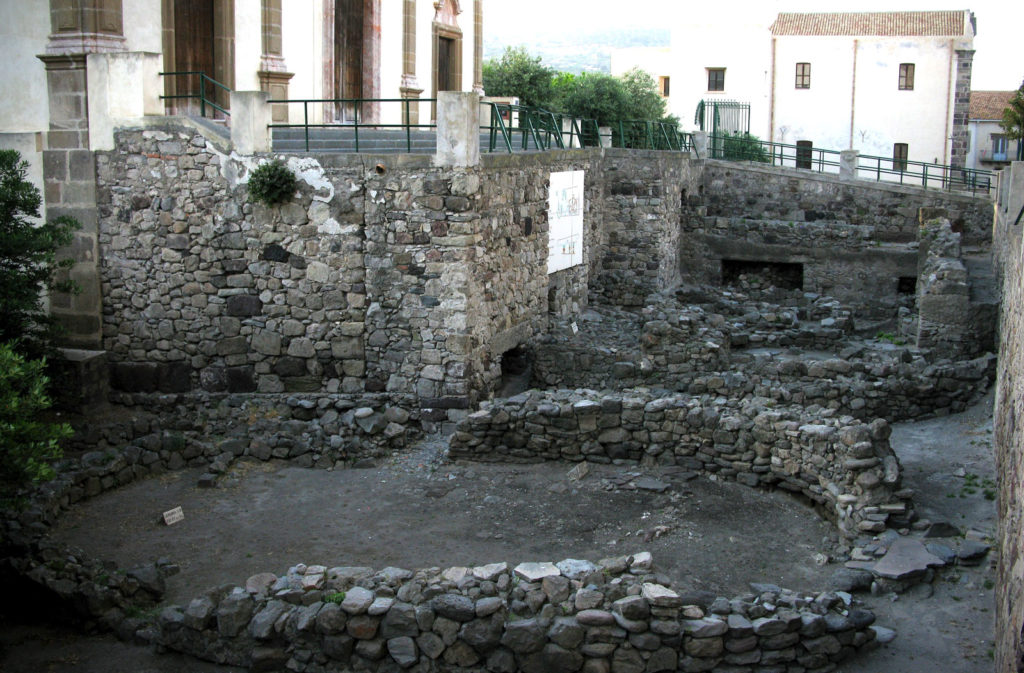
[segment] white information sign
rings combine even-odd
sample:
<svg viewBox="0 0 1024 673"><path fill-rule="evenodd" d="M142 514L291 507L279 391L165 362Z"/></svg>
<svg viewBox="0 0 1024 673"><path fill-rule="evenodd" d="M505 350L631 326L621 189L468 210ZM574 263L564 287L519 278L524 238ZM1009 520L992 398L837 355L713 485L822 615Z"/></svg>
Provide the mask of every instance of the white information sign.
<svg viewBox="0 0 1024 673"><path fill-rule="evenodd" d="M582 264L583 240L584 184L585 171L575 171L555 172L550 174L549 201L549 241L548 274Z"/></svg>
<svg viewBox="0 0 1024 673"><path fill-rule="evenodd" d="M163 513L163 517L165 524L169 526L184 520L184 516L182 508L180 506Z"/></svg>

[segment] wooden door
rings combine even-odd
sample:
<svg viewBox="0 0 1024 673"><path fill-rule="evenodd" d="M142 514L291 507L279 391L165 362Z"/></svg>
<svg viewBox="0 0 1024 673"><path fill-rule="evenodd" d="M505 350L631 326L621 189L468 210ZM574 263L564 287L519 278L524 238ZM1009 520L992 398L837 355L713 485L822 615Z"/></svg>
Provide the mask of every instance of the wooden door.
<svg viewBox="0 0 1024 673"><path fill-rule="evenodd" d="M339 0L335 17L335 90L338 98L349 99L363 98L363 35L364 13L363 0ZM343 121L356 121L357 104L345 103L337 106L337 118Z"/></svg>
<svg viewBox="0 0 1024 673"><path fill-rule="evenodd" d="M214 9L212 0L175 0L173 4L174 8L174 71L196 71L203 72L209 77L214 77ZM178 94L198 94L200 90L200 78L196 76L180 77L175 77ZM199 114L199 100L179 101L178 110L187 109L193 114ZM216 100L217 92L207 87L207 98Z"/></svg>
<svg viewBox="0 0 1024 673"><path fill-rule="evenodd" d="M455 79L455 40L450 38L442 37L438 37L438 68L437 91L450 91L458 89Z"/></svg>

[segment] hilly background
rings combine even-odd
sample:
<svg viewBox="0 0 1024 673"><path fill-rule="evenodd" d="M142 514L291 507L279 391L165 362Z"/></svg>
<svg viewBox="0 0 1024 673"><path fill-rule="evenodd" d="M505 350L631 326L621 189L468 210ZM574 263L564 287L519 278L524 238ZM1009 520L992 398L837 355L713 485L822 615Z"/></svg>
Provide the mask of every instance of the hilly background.
<svg viewBox="0 0 1024 673"><path fill-rule="evenodd" d="M531 55L540 56L545 65L556 70L576 73L585 72L610 72L610 54L613 49L632 47L668 47L670 42L670 30L628 26L611 29L596 29L579 32L573 30L542 28L536 32L510 31L499 26L488 25L484 37L484 60L499 59L506 47L524 46Z"/></svg>

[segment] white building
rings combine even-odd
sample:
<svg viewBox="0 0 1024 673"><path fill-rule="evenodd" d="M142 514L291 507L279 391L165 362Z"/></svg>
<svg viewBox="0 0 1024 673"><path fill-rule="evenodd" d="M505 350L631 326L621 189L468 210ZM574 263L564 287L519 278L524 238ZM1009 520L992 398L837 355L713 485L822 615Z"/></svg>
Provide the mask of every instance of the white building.
<svg viewBox="0 0 1024 673"><path fill-rule="evenodd" d="M970 168L989 170L1002 168L1010 162L1018 158L1022 141L1008 139L1005 131L1000 124L1004 112L1016 91L972 91L969 109L969 129L970 143L966 165Z"/></svg>
<svg viewBox="0 0 1024 673"><path fill-rule="evenodd" d="M858 149L863 154L917 161L963 165L967 152L966 122L975 29L970 11L935 11L929 12L807 13L781 13L771 27L771 78L768 138L789 144L808 141L812 146L830 149Z"/></svg>
<svg viewBox="0 0 1024 673"><path fill-rule="evenodd" d="M967 151L967 107L975 30L973 14L968 11L772 13L767 2L735 16L718 7L689 8L674 24L669 54L656 61L646 49L623 49L612 54L614 75L636 66L658 68L653 77L666 73L671 77L669 108L689 128L696 128L694 117L698 102L732 100L749 104L749 131L758 137L792 145L809 142L815 147L834 150L857 149L863 154L962 165Z"/></svg>

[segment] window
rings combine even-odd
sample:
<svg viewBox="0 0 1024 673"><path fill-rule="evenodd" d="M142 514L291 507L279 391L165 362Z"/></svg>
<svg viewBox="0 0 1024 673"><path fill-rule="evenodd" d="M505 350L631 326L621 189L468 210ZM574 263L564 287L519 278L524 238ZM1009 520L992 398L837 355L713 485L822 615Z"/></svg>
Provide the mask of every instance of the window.
<svg viewBox="0 0 1024 673"><path fill-rule="evenodd" d="M662 97L670 97L670 76L659 76L659 92Z"/></svg>
<svg viewBox="0 0 1024 673"><path fill-rule="evenodd" d="M893 171L907 171L908 153L908 144L904 143L895 143L893 149Z"/></svg>
<svg viewBox="0 0 1024 673"><path fill-rule="evenodd" d="M911 63L904 63L899 65L899 90L913 90L914 86L915 64Z"/></svg>
<svg viewBox="0 0 1024 673"><path fill-rule="evenodd" d="M796 63L795 86L798 89L810 89L811 63Z"/></svg>
<svg viewBox="0 0 1024 673"><path fill-rule="evenodd" d="M708 80L708 91L724 91L725 72L725 68L707 68Z"/></svg>
<svg viewBox="0 0 1024 673"><path fill-rule="evenodd" d="M991 136L992 148L992 157L993 161L1007 161L1007 139L1005 135L999 134L994 134Z"/></svg>
<svg viewBox="0 0 1024 673"><path fill-rule="evenodd" d="M813 145L812 141L806 140L800 140L796 142L796 168L811 169L813 162Z"/></svg>

